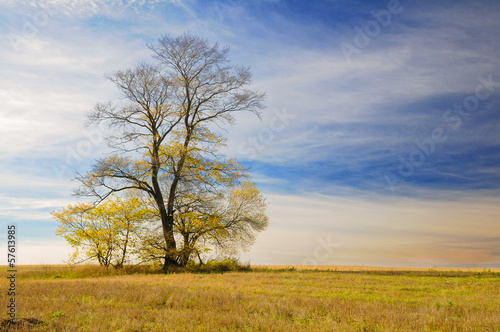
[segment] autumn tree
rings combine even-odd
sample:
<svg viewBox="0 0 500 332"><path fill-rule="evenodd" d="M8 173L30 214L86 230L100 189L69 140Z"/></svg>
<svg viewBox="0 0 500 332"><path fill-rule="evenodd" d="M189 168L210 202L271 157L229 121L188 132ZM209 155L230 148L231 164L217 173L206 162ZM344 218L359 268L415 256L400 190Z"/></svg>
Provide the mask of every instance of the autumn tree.
<svg viewBox="0 0 500 332"><path fill-rule="evenodd" d="M63 236L74 249L70 262L79 263L90 261L97 261L101 266L110 267L108 266L120 267L129 262L130 250L136 246L143 224L155 216L154 212L147 208L139 198L135 197L128 198L116 197L111 197L97 207L87 203L80 203L52 213L54 217L60 224L56 234Z"/></svg>
<svg viewBox="0 0 500 332"><path fill-rule="evenodd" d="M237 186L233 185L228 188L199 193L180 198L183 202L178 205L178 212L175 219L175 227L182 239L183 246L180 251L179 259L182 264L187 263L189 259L197 257L201 260L201 255L214 250L227 254L234 254L243 249L254 242L256 233L265 229L268 224L268 217L264 212L266 208L266 201L252 182L244 181Z"/></svg>
<svg viewBox="0 0 500 332"><path fill-rule="evenodd" d="M189 33L177 37L163 36L156 45L149 46L153 53L153 63L139 63L135 68L118 71L108 77L123 94L122 101L96 104L89 116L90 123L108 125L110 130L106 142L117 153L96 161L88 173L79 177L81 184L76 193L81 196L94 197L97 203L116 193L131 190L140 190L151 198L159 216L165 248L164 267L185 262L180 258L176 238L175 224L179 212L176 208L176 199L186 196L185 190L193 190L193 186L188 184L194 174L210 180L205 183L208 188L215 178L232 187L240 182L239 167L234 161L228 161L216 151L226 142L216 131L219 126L235 123L234 114L238 112L252 112L258 115L265 94L246 88L252 82L249 67L230 65L228 58L228 48L221 48Z"/></svg>

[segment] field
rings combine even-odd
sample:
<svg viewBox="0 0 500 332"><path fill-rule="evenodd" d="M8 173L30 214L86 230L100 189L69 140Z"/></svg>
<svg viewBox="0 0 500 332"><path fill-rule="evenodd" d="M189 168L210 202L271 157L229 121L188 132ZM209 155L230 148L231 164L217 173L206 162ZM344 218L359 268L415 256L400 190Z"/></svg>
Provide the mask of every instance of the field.
<svg viewBox="0 0 500 332"><path fill-rule="evenodd" d="M16 313L25 326L19 330L42 331L500 331L500 272L484 270L455 271L432 269L399 269L323 267L317 270L304 270L280 267L254 267L252 272L156 274L144 269L132 271L107 271L94 266L19 266L17 274ZM1 277L3 320L8 318L6 308L9 298L6 291L9 287L7 278ZM7 276L7 267L1 270Z"/></svg>

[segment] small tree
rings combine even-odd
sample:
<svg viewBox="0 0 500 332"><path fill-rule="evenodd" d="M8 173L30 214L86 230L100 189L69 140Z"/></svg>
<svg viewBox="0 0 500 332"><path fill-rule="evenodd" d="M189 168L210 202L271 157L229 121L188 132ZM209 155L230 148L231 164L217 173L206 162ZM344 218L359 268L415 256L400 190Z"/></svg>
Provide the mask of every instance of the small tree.
<svg viewBox="0 0 500 332"><path fill-rule="evenodd" d="M265 213L266 207L266 202L253 183L246 181L232 187L214 192L204 193L204 197L196 196L191 196L185 199L183 203L179 205L174 226L182 239L183 246L180 251L180 260L185 265L189 259L197 257L201 260L202 255L213 250L223 253L234 255L240 250L244 250L254 242L256 233L265 229L268 224L268 218Z"/></svg>
<svg viewBox="0 0 500 332"><path fill-rule="evenodd" d="M115 267L121 267L128 261L130 249L135 247L138 240L138 234L142 228L141 224L155 216L151 210L145 207L142 201L135 197L126 199L117 197L110 198L96 207L86 203L81 203L74 205L70 205L66 208L51 214L61 223L56 234L63 236L66 240L75 250L70 259L74 263L80 263L88 261L96 261L102 266L108 267L111 265Z"/></svg>

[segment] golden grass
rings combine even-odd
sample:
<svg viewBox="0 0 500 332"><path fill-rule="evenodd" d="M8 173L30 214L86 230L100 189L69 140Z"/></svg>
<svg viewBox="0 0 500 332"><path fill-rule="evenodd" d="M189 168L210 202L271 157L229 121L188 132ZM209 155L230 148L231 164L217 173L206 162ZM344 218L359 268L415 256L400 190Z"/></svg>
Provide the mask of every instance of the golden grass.
<svg viewBox="0 0 500 332"><path fill-rule="evenodd" d="M500 268L461 268L457 267L441 268L432 268L410 267L386 267L364 266L346 266L324 265L254 265L251 267L256 268L273 269L280 270L286 269L307 270L319 270L321 271L325 270L346 272L355 271L417 271L419 272L423 271L456 272L458 271L463 272L483 272L487 271L494 272L500 272Z"/></svg>
<svg viewBox="0 0 500 332"><path fill-rule="evenodd" d="M220 274L144 274L148 271L132 275L108 275L123 272L105 271L96 267L77 267L47 266L19 267L17 289L18 317L42 319L46 324L33 329L47 331L500 331L500 273L467 273L448 276L395 274L385 275L369 272L346 272L267 270L246 273L236 272ZM2 277L0 282L3 308L9 299L6 294L7 279ZM70 278L68 270L80 279Z"/></svg>

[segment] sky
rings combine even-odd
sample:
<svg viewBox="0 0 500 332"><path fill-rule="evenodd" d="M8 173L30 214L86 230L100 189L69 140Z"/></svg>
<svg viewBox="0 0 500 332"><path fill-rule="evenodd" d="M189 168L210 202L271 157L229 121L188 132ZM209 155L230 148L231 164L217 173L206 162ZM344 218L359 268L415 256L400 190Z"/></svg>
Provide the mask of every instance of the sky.
<svg viewBox="0 0 500 332"><path fill-rule="evenodd" d="M116 99L119 93L105 75L152 58L148 47L164 35L188 32L229 47L231 63L251 66L253 78L252 88L266 93L266 106L260 119L251 114L241 114L234 126L224 128L228 143L225 153L250 168L253 179L268 201L269 227L240 259L255 264L297 264L422 267L500 267L500 35L500 1L403 0L399 1L295 0L169 0L0 0L0 233L4 252L8 224L18 225L18 259L20 264L57 264L67 260L72 249L55 232L58 225L50 213L78 200L73 194L75 174L88 172L93 161L108 152L99 128L85 128L86 116L95 103Z"/></svg>

